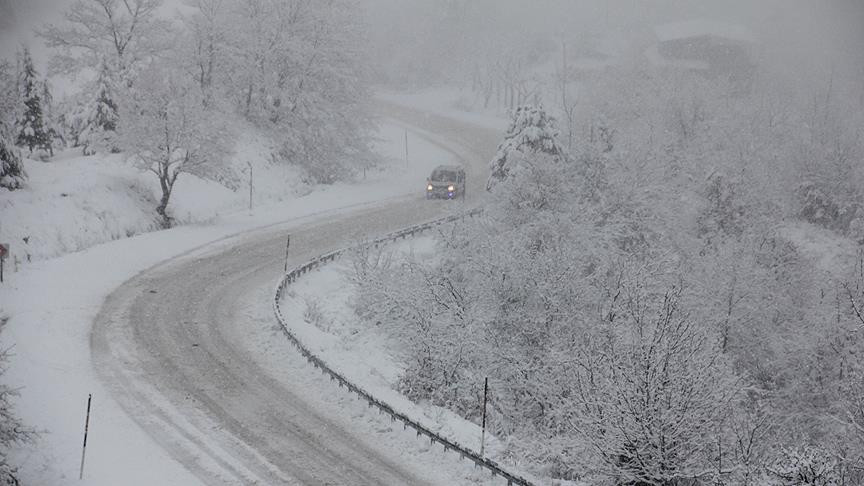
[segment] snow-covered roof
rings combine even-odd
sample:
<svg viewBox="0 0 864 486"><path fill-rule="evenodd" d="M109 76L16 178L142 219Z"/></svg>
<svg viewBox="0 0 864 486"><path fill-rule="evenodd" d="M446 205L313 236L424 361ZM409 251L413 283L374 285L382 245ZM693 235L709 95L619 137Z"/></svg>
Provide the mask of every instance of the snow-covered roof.
<svg viewBox="0 0 864 486"><path fill-rule="evenodd" d="M689 21L674 22L655 26L654 31L659 41L663 42L703 36L709 36L723 38L735 41L742 42L751 43L755 42L755 38L751 32L745 27L741 25L705 20L687 20Z"/></svg>

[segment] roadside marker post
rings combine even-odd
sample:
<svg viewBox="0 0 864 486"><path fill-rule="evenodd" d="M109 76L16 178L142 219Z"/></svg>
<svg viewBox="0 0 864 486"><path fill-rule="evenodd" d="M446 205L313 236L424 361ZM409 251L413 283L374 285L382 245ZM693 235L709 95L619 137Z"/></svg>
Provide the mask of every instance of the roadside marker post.
<svg viewBox="0 0 864 486"><path fill-rule="evenodd" d="M251 162L247 162L249 173L249 211L251 212L253 208L253 170Z"/></svg>
<svg viewBox="0 0 864 486"><path fill-rule="evenodd" d="M85 456L89 425L89 421L92 398L92 394L88 394L87 409L85 422L84 437L83 441L81 461L79 475L79 480L83 480L83 476Z"/></svg>
<svg viewBox="0 0 864 486"><path fill-rule="evenodd" d="M0 283L2 283L4 279L3 275L4 267L4 263L9 253L9 243L0 243Z"/></svg>

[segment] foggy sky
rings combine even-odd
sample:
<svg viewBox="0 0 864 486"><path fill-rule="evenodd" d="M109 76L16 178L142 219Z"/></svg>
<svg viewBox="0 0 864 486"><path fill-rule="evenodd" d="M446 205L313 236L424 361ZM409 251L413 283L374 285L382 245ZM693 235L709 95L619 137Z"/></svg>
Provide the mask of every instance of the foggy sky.
<svg viewBox="0 0 864 486"><path fill-rule="evenodd" d="M495 36L541 43L566 38L576 47L586 39L626 33L629 42L648 41L652 26L665 22L701 18L745 25L757 36L760 59L788 77L811 79L818 84L833 73L846 73L851 80L856 72L864 80L864 1L858 0L472 0L356 0L365 10L372 52L378 64L385 66L394 59L413 59L419 66L432 61L423 58L435 50L430 44L451 45L455 36L462 36L467 43L481 43ZM47 22L56 22L62 19L62 12L74 0L0 0L0 56L10 58L22 43L31 47L38 66L44 67L49 54L31 31ZM186 0L166 0L162 13L171 17ZM470 49L458 54L471 57Z"/></svg>

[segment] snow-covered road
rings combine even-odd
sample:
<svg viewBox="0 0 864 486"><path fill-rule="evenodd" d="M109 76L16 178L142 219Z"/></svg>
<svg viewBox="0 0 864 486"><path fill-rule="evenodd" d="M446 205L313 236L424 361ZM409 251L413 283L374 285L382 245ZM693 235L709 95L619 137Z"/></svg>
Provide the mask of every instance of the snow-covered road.
<svg viewBox="0 0 864 486"><path fill-rule="evenodd" d="M108 297L95 322L91 337L93 367L116 401L157 443L205 484L459 484L471 473L467 465L417 444L407 448L401 430L391 430L389 422L359 412L346 415L345 393L329 387L298 355L278 364L258 359L253 340L245 339L249 330L238 310L271 289L282 271L286 235L291 234L290 264L299 263L326 250L347 245L361 237L376 235L464 208L463 202L427 201L414 195L349 212L327 215L301 225L284 225L241 235L159 264L129 280ZM390 107L405 122L422 125L432 138L457 135L476 143L488 133L470 135L465 127ZM490 146L454 143L448 144L480 174ZM481 180L475 176L473 188L482 187Z"/></svg>
<svg viewBox="0 0 864 486"><path fill-rule="evenodd" d="M301 362L285 363L297 369L291 380L282 381L248 357L255 349L243 349L234 335L241 326L235 310L261 287L271 287L280 275L287 231L281 230L237 238L197 254L175 259L130 280L109 297L96 321L91 340L95 368L123 408L172 455L178 457L207 484L429 484L406 470L395 451L377 450L373 442L354 434L350 427L321 410L328 398L316 395L320 387L309 388L305 375L313 371ZM336 217L290 230L292 236L291 263L297 263L344 243L354 235L382 233L438 213L441 205L405 200L396 205Z"/></svg>

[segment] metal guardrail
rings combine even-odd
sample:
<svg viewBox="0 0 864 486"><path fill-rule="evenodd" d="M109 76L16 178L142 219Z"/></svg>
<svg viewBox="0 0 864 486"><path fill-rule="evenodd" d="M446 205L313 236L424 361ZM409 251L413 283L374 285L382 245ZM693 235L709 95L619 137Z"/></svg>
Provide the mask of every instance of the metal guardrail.
<svg viewBox="0 0 864 486"><path fill-rule="evenodd" d="M350 392L354 393L367 402L368 406L377 408L380 413L385 413L394 421L399 420L403 425L403 429L411 428L415 430L418 437L422 435L428 437L431 444L440 443L446 451L452 451L460 454L460 458L474 462L475 466L487 469L494 476L499 476L506 480L508 486L535 486L526 479L508 472L492 460L482 457L470 449L442 436L394 409L388 404L378 399L333 369L320 358L311 352L291 331L287 325L281 311L280 302L288 285L296 281L298 277L326 263L331 262L347 251L363 245L361 245L325 253L286 273L277 286L274 299L274 311L282 329L292 344L297 347L310 364L330 377L331 381L337 381L340 388L344 386ZM388 234L364 245L374 246L414 236L435 227L479 214L482 210L476 209L459 215L455 215L408 227Z"/></svg>

